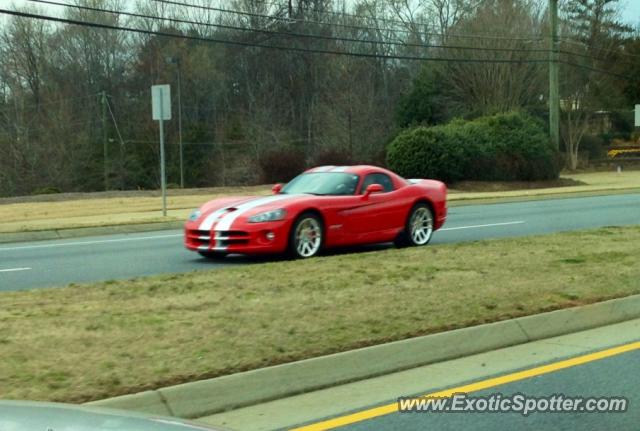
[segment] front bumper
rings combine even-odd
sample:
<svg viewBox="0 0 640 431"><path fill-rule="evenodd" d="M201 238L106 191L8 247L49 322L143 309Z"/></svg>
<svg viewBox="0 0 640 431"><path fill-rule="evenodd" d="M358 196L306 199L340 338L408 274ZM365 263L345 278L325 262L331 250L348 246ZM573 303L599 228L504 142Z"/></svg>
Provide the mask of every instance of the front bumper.
<svg viewBox="0 0 640 431"><path fill-rule="evenodd" d="M283 221L259 223L246 223L236 229L222 231L213 229L209 231L198 229L200 223L194 222L186 222L184 242L186 248L193 251L202 252L212 251L228 253L251 254L281 253L287 250L288 241L289 223Z"/></svg>

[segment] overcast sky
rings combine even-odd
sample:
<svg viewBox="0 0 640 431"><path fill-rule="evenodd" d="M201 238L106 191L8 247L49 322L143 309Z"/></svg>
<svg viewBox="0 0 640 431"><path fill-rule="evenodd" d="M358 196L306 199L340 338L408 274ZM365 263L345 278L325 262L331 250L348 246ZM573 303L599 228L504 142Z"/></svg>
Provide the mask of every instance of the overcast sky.
<svg viewBox="0 0 640 431"><path fill-rule="evenodd" d="M628 23L637 26L640 22L640 0L626 0L626 6L624 6L622 10L623 16L623 20Z"/></svg>

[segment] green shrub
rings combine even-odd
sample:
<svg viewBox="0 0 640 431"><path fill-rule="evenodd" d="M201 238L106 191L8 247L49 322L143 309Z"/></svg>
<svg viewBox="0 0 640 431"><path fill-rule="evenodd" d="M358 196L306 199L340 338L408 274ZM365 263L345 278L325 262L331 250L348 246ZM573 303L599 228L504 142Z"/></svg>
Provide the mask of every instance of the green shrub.
<svg viewBox="0 0 640 431"><path fill-rule="evenodd" d="M432 127L418 127L404 131L393 140L387 150L387 164L389 168L406 177L436 178L448 182L465 180L500 181L511 181L520 180L527 181L553 179L558 177L560 167L558 155L552 146L541 122L529 116L519 113L508 113L481 118L471 121L455 120L445 125Z"/></svg>
<svg viewBox="0 0 640 431"><path fill-rule="evenodd" d="M462 168L466 163L465 155L462 146L451 145L452 140L448 139L442 127L417 127L403 132L390 144L387 154L387 166L394 171L408 178L445 178L451 181L459 180L463 178Z"/></svg>

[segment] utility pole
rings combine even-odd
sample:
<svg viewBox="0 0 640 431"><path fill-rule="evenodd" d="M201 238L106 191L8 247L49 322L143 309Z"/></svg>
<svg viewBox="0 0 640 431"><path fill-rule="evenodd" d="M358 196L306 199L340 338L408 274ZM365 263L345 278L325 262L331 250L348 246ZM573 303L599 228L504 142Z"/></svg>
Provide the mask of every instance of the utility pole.
<svg viewBox="0 0 640 431"><path fill-rule="evenodd" d="M177 90L178 106L178 122L179 144L179 159L180 181L180 187L184 189L184 159L183 144L182 121L181 87L181 57L167 57L165 62L172 64L176 64L177 68L178 92Z"/></svg>
<svg viewBox="0 0 640 431"><path fill-rule="evenodd" d="M184 189L184 163L183 148L182 125L182 115L181 92L181 60L178 56L177 62L178 84L178 117L179 139L179 151L180 183L180 187Z"/></svg>
<svg viewBox="0 0 640 431"><path fill-rule="evenodd" d="M165 165L164 130L164 118L163 105L161 104L159 105L160 115L159 125L160 141L160 155L161 159L160 164L161 183L162 201L162 210L163 216L167 216L166 193L166 180ZM160 91L160 97L163 97L161 89Z"/></svg>
<svg viewBox="0 0 640 431"><path fill-rule="evenodd" d="M109 188L108 167L108 149L107 122L107 103L106 92L102 90L101 94L102 112L102 119L103 141L103 152L104 174L104 188L106 192Z"/></svg>
<svg viewBox="0 0 640 431"><path fill-rule="evenodd" d="M549 0L550 26L550 45L549 60L549 116L550 138L552 143L556 149L559 149L560 137L560 117L559 88L559 50L558 27L558 0Z"/></svg>

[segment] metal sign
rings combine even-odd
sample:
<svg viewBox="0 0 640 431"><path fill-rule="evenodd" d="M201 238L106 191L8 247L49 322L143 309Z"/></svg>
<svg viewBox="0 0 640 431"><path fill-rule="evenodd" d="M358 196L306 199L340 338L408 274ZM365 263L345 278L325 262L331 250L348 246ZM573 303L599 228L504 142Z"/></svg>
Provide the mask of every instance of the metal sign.
<svg viewBox="0 0 640 431"><path fill-rule="evenodd" d="M636 127L640 127L640 104L636 104L635 107L635 125Z"/></svg>
<svg viewBox="0 0 640 431"><path fill-rule="evenodd" d="M151 87L152 99L152 116L153 120L171 120L171 96L170 85L155 85Z"/></svg>

